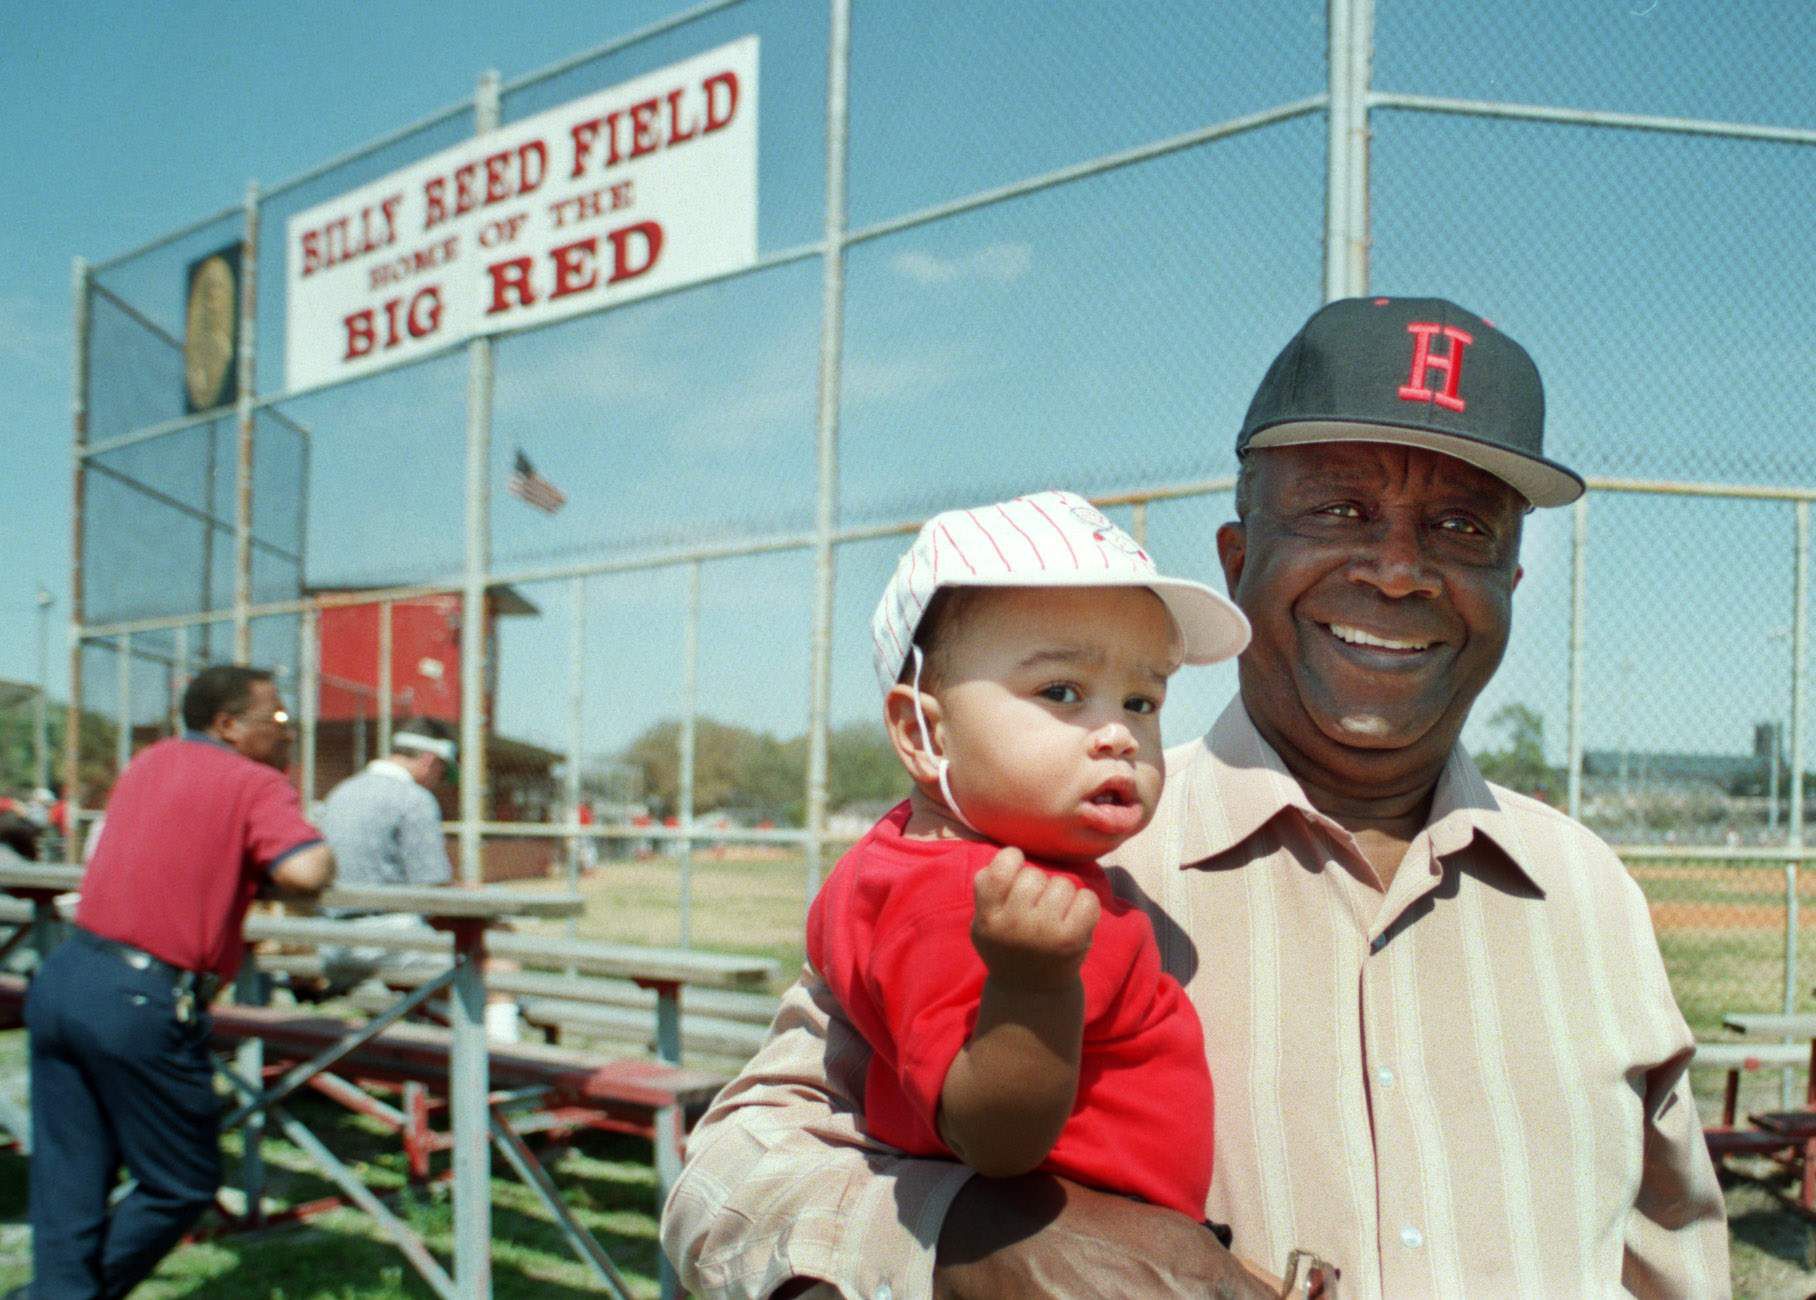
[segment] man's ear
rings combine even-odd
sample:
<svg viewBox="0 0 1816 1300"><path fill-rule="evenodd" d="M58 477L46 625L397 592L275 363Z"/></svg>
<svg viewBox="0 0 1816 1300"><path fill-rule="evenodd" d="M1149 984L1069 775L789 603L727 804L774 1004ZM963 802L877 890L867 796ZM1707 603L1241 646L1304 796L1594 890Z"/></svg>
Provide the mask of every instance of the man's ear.
<svg viewBox="0 0 1816 1300"><path fill-rule="evenodd" d="M1512 581L1511 589L1517 589L1523 577L1523 566L1516 565Z"/></svg>
<svg viewBox="0 0 1816 1300"><path fill-rule="evenodd" d="M1246 525L1240 521L1231 521L1220 526L1216 535L1219 560L1224 573L1228 593L1231 599L1235 600L1246 556Z"/></svg>
<svg viewBox="0 0 1816 1300"><path fill-rule="evenodd" d="M915 691L908 685L896 684L885 697L885 726L898 759L916 783L935 783L938 779L937 755L928 753L922 742L921 731L915 715ZM924 691L919 696L930 736L937 736L941 713L940 703L935 696Z"/></svg>

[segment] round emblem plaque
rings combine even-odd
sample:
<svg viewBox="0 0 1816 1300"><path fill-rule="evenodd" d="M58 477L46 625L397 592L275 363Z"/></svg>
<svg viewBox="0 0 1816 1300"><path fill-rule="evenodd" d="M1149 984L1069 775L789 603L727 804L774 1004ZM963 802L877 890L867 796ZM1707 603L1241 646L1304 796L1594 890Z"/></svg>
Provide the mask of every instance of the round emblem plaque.
<svg viewBox="0 0 1816 1300"><path fill-rule="evenodd" d="M222 391L232 366L237 305L233 270L226 258L218 254L206 259L196 270L191 283L187 306L184 352L185 384L193 410L208 410L222 405L233 396Z"/></svg>

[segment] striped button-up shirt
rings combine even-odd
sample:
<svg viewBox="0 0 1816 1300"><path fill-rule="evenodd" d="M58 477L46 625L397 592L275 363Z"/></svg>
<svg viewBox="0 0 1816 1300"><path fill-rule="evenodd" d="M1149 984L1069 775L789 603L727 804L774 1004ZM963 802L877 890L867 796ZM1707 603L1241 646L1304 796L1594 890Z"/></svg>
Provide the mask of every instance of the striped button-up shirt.
<svg viewBox="0 0 1816 1300"><path fill-rule="evenodd" d="M1216 1160L1207 1215L1233 1225L1236 1253L1278 1270L1292 1247L1311 1249L1341 1265L1346 1295L1726 1295L1729 1289L1725 1212L1687 1081L1692 1038L1673 1000L1642 894L1607 846L1552 808L1487 783L1460 748L1444 769L1427 823L1384 892L1351 834L1312 805L1237 701L1204 740L1168 753L1168 783L1153 824L1112 859L1119 890L1151 915L1166 968L1184 984L1202 1018L1215 1091ZM859 1130L865 1048L812 976L788 995L771 1042L702 1122L663 1221L664 1243L698 1294L757 1297L791 1274L825 1278L847 1296L927 1296L939 1224L968 1171L942 1162L899 1158Z"/></svg>

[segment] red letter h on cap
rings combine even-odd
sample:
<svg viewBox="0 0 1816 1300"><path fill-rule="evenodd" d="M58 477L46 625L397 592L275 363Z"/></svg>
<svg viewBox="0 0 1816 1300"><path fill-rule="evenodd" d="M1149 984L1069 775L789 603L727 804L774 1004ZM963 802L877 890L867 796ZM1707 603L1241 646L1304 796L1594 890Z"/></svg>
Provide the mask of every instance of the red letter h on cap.
<svg viewBox="0 0 1816 1300"><path fill-rule="evenodd" d="M1467 403L1458 396L1463 357L1466 347L1474 341L1472 335L1461 329L1436 323L1412 322L1405 328L1416 339L1408 382L1400 387L1397 396L1403 400L1430 402L1454 412L1464 412ZM1448 352L1440 355L1431 351L1432 337L1439 332L1449 339L1451 345ZM1428 386L1431 370L1439 370L1443 376L1443 391L1434 391Z"/></svg>

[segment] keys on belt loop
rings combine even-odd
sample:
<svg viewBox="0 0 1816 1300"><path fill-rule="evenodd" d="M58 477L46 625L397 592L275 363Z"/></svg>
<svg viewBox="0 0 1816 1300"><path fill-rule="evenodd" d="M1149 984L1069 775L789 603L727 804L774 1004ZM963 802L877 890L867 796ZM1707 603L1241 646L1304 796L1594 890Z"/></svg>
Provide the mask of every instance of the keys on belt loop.
<svg viewBox="0 0 1816 1300"><path fill-rule="evenodd" d="M195 1019L199 1005L205 1008L211 1000L218 981L212 974L184 971L173 982L173 1002L175 1019L178 1024L187 1025Z"/></svg>

